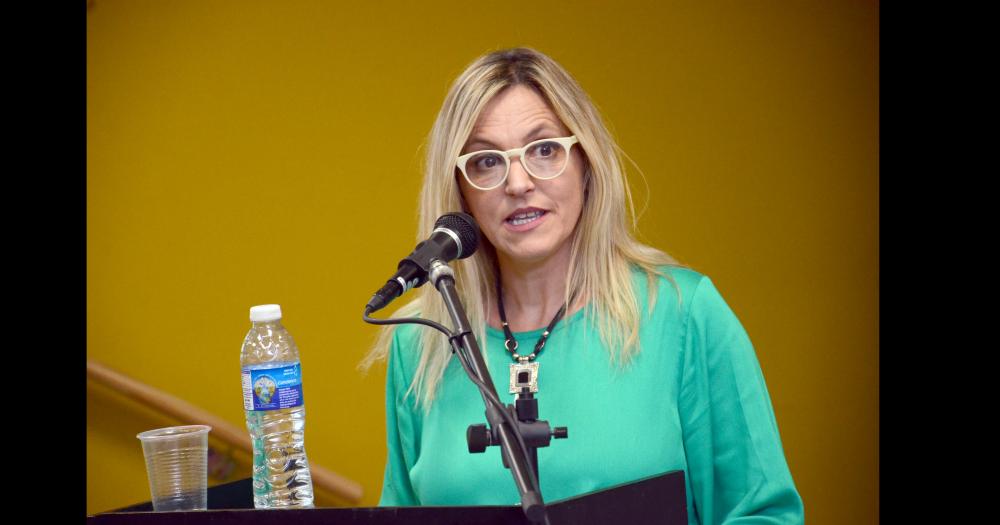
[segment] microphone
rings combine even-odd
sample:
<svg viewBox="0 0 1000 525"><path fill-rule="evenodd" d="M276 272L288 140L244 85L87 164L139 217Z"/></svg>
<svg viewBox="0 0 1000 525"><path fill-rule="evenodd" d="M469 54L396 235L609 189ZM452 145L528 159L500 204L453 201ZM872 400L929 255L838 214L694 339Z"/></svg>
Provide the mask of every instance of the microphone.
<svg viewBox="0 0 1000 525"><path fill-rule="evenodd" d="M411 254L399 263L398 270L381 289L374 294L366 306L366 312L371 313L384 308L393 300L412 288L419 287L426 283L432 260L438 260L447 263L455 259L462 259L470 256L477 250L480 240L480 231L474 219L469 214L458 212L449 212L438 218L431 236L426 240L419 243Z"/></svg>

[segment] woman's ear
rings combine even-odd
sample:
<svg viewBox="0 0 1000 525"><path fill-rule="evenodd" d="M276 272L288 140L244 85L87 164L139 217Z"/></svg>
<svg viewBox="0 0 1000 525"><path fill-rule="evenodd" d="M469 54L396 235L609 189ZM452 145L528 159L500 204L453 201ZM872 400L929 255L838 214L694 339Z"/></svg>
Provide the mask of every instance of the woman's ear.
<svg viewBox="0 0 1000 525"><path fill-rule="evenodd" d="M457 192L461 207L461 211L470 215L473 215L469 209L463 194L462 187L460 180L461 175L456 168L455 179L455 187Z"/></svg>
<svg viewBox="0 0 1000 525"><path fill-rule="evenodd" d="M582 148L577 148L584 168L583 173L584 203L586 203L588 199L593 178L592 173L592 166L586 153Z"/></svg>

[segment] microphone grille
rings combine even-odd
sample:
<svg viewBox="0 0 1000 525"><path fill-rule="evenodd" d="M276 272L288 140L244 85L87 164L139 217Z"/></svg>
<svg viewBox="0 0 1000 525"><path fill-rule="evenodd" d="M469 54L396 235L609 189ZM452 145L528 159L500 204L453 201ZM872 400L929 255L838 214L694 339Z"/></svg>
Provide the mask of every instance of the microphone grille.
<svg viewBox="0 0 1000 525"><path fill-rule="evenodd" d="M445 227L457 234L461 242L461 252L456 258L461 259L471 256L477 250L480 240L480 232L478 226L472 216L461 212L450 212L443 215L436 221L435 228Z"/></svg>

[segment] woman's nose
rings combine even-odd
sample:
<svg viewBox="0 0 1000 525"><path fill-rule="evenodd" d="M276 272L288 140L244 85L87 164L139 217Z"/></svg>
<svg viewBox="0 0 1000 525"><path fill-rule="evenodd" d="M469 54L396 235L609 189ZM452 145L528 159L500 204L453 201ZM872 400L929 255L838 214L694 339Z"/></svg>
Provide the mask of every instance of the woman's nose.
<svg viewBox="0 0 1000 525"><path fill-rule="evenodd" d="M516 159L511 159L511 164L507 179L505 182L505 192L510 195L519 195L534 189L534 183L532 178L529 173L525 170L521 156Z"/></svg>

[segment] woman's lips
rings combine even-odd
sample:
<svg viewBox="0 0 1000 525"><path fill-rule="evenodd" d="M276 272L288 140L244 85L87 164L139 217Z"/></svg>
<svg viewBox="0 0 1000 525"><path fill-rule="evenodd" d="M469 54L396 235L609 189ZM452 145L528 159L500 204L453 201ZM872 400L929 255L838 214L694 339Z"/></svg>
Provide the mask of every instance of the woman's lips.
<svg viewBox="0 0 1000 525"><path fill-rule="evenodd" d="M529 211L522 211L516 212L504 220L504 228L509 231L518 232L528 231L538 227L546 219L548 212L544 210L537 209L533 209Z"/></svg>

